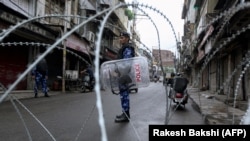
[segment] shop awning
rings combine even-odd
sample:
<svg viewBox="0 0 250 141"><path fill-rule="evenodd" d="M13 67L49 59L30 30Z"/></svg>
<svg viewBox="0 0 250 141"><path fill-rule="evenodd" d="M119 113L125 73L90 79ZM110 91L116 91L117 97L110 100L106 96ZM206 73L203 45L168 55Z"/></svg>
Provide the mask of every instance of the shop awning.
<svg viewBox="0 0 250 141"><path fill-rule="evenodd" d="M86 54L89 54L89 50L90 48L87 42L83 40L82 40L75 35L71 34L73 35L71 35L68 37L67 38L65 42L65 45L68 47L80 52L82 52Z"/></svg>
<svg viewBox="0 0 250 141"><path fill-rule="evenodd" d="M84 9L96 11L96 8L87 0L83 0L80 6L81 6L80 9Z"/></svg>
<svg viewBox="0 0 250 141"><path fill-rule="evenodd" d="M111 5L110 0L100 0L100 4L105 6L110 7L110 3Z"/></svg>

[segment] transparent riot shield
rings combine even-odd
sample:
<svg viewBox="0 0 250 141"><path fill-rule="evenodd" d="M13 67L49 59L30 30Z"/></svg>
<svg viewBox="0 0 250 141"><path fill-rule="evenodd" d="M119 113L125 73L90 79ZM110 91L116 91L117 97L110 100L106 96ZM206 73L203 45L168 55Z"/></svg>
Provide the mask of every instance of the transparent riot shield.
<svg viewBox="0 0 250 141"><path fill-rule="evenodd" d="M132 58L115 60L104 62L101 66L101 80L102 88L106 90L110 90L114 93L119 93L119 84L126 85L129 87L136 87L138 88L142 87L146 87L148 86L150 82L149 75L148 62L146 58L144 57L136 57Z"/></svg>

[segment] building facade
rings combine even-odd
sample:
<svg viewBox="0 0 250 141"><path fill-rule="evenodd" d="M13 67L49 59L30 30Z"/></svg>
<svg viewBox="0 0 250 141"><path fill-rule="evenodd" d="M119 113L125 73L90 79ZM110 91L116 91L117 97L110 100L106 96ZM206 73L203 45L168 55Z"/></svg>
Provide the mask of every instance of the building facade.
<svg viewBox="0 0 250 141"><path fill-rule="evenodd" d="M159 75L162 75L164 70L164 73L171 72L175 72L175 56L173 52L169 50L162 50L154 49L152 50L153 58L153 65L157 71ZM162 70L163 68L163 72Z"/></svg>
<svg viewBox="0 0 250 141"><path fill-rule="evenodd" d="M1 0L0 3L1 10L0 15L0 28L1 32L26 20L31 20L30 21L17 28L16 28L1 41L0 52L0 83L6 87L14 82L17 78L19 74L26 70L27 65L33 62L35 57L41 52L45 51L48 47L56 42L58 38L63 37L66 33L98 12L104 9L112 7L120 3L120 2L125 3L125 0L103 0L101 1L95 0L39 0L35 1L31 0L17 0L13 1L5 0ZM81 27L68 36L56 49L45 57L49 66L49 77L48 84L51 89L53 89L53 83L57 80L57 76L63 76L63 64L66 70L78 70L87 63L92 64L94 56L96 35L98 32L102 17L100 16ZM106 61L115 59L119 48L120 48L118 38L121 31L128 31L128 17L124 15L124 7L115 10L111 15L105 25L104 31L102 36L100 58L101 63ZM17 85L16 89L21 90L32 89L33 85L30 74L25 77L25 79ZM63 51L64 45L67 51L65 56ZM66 56L66 60L64 63L63 58ZM80 56L80 59L75 56Z"/></svg>
<svg viewBox="0 0 250 141"><path fill-rule="evenodd" d="M243 8L243 4L249 3L249 0L234 0L230 1L216 0L185 0L183 8L182 17L185 21L184 30L184 35L182 39L183 44L181 54L182 57L181 68L189 77L191 84L201 90L207 90L215 94L228 95L231 99L236 96L237 100L247 100L249 96L250 91L249 87L250 83L249 70L243 71L247 64L244 60L250 47L249 40L249 31L247 27L250 22L249 17L250 8ZM237 7L242 7L241 10L237 10Z"/></svg>

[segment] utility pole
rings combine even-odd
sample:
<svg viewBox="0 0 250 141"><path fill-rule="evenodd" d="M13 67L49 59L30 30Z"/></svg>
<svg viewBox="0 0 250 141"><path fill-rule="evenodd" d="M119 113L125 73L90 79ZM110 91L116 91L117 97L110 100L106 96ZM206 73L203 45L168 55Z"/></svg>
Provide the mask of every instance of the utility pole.
<svg viewBox="0 0 250 141"><path fill-rule="evenodd" d="M136 34L135 31L136 21L137 7L133 6L133 10L134 16L132 30L133 30L132 33L132 40L134 44L136 43L135 34ZM137 0L133 0L133 3L136 4L137 4Z"/></svg>
<svg viewBox="0 0 250 141"><path fill-rule="evenodd" d="M66 68L66 42L64 39L63 48L63 61L62 76L62 91L64 94L65 90L65 74L66 70L65 72ZM69 14L68 11L68 6L69 2L71 5L70 0L66 0L65 3L65 10L64 15L68 15ZM64 36L66 32L67 34L67 25L68 27L67 23L68 25L67 20L70 18L66 17L65 16L64 25L64 34L63 34Z"/></svg>

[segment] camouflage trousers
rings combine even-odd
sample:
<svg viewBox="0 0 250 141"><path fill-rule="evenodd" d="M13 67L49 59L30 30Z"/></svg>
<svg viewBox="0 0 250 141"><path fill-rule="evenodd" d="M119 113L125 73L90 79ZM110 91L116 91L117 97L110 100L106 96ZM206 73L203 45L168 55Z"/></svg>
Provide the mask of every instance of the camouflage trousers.
<svg viewBox="0 0 250 141"><path fill-rule="evenodd" d="M126 112L127 111L129 111L130 107L130 106L129 91L127 87L125 86L121 86L119 87L120 89L120 94L121 104L122 110Z"/></svg>
<svg viewBox="0 0 250 141"><path fill-rule="evenodd" d="M36 76L35 79L34 93L37 94L38 92L38 90L41 84L41 89L44 94L47 94L47 80L44 76L38 75L40 76Z"/></svg>

